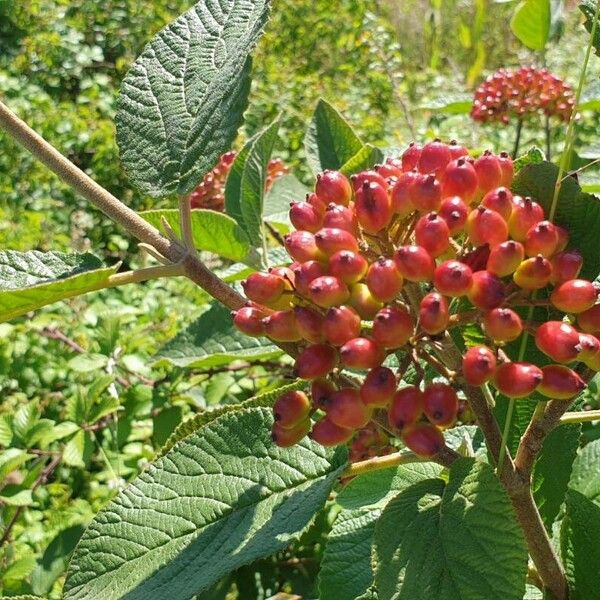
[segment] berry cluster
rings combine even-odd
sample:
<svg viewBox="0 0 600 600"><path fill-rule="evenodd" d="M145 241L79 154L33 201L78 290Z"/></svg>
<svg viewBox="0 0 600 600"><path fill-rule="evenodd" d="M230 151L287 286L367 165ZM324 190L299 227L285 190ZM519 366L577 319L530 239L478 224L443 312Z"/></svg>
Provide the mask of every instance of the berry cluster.
<svg viewBox="0 0 600 600"><path fill-rule="evenodd" d="M486 79L476 90L471 115L474 120L485 122L496 121L508 124L512 116L521 119L541 112L550 117L555 116L564 121L568 121L574 106L574 93L572 87L546 69L538 69L531 67L522 67L515 71L502 68Z"/></svg>
<svg viewBox="0 0 600 600"><path fill-rule="evenodd" d="M228 175L236 156L236 151L229 151L221 156L218 163L210 172L206 174L203 180L190 195L191 203L192 208L210 209L222 212L224 210L225 200L224 192L225 184ZM289 169L281 159L271 159L268 164L268 170L265 187L267 191L270 189L275 179L287 173Z"/></svg>
<svg viewBox="0 0 600 600"><path fill-rule="evenodd" d="M552 399L571 399L586 385L569 363L580 361L596 371L600 368L600 306L597 302L598 289L589 281L577 278L582 266L581 254L568 248L568 231L545 219L544 210L534 199L512 194L513 164L508 155L486 152L475 160L456 142L446 144L437 140L420 147L413 144L398 158L347 179L340 171L326 171L317 177L315 192L291 206L290 217L296 230L285 237L285 247L293 263L250 275L242 285L249 302L234 314L234 324L244 333L299 345L294 374L311 382L310 396L300 390L286 393L276 401L273 440L282 447L296 443L310 431L313 439L328 447L350 441L357 431L377 424L399 436L407 447L422 456L432 456L444 447L443 431L457 420L460 387L490 384L507 397L523 399L536 391ZM448 329L467 325L480 327L487 343L467 349L459 372L447 369L437 354ZM528 331L535 335L535 343L552 363L544 366L510 361L502 347ZM524 320L521 313L536 305L545 305L553 320L538 324ZM423 364L433 366L444 379L422 384ZM421 374L413 385L400 384L409 365ZM396 372L382 363L393 354L401 361Z"/></svg>

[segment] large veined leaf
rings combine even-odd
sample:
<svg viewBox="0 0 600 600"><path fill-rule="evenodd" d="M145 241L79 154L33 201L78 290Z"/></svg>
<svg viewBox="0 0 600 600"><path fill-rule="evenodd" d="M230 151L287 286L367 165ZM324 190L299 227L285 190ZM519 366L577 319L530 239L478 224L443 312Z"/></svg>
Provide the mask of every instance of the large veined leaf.
<svg viewBox="0 0 600 600"><path fill-rule="evenodd" d="M580 452L573 464L570 486L573 489L581 493L600 506L600 440L594 440L586 445Z"/></svg>
<svg viewBox="0 0 600 600"><path fill-rule="evenodd" d="M551 23L551 13L550 0L522 0L516 8L511 21L511 28L516 37L527 47L534 50L543 50L550 35Z"/></svg>
<svg viewBox="0 0 600 600"><path fill-rule="evenodd" d="M305 438L297 447L280 449L271 442L272 411L265 408L255 408L225 415L183 440L139 477L99 514L88 528L74 553L65 585L65 599L112 598L185 600L207 588L227 573L258 558L269 555L286 546L324 504L336 480L346 466L347 453L342 447L333 452Z"/></svg>
<svg viewBox="0 0 600 600"><path fill-rule="evenodd" d="M582 192L576 181L571 177L566 177L562 184L555 215L555 222L568 230L570 235L570 246L579 250L582 254L584 261L581 276L593 280L600 272L600 252L598 252L598 237L600 233L600 198ZM548 161L536 164L530 164L522 168L515 178L512 188L515 192L524 196L530 196L540 203L548 215L552 202L554 189L558 174L558 167Z"/></svg>
<svg viewBox="0 0 600 600"><path fill-rule="evenodd" d="M365 144L354 156L341 166L340 171L348 176L359 172L365 170L371 169L374 165L382 163L384 158L383 152L378 148L370 144Z"/></svg>
<svg viewBox="0 0 600 600"><path fill-rule="evenodd" d="M283 352L267 338L253 338L238 331L233 325L233 321L228 309L217 303L213 303L210 309L204 313L187 328L161 348L155 356L157 361L165 361L180 367L210 367L225 364L238 359L251 361L271 358L279 355Z"/></svg>
<svg viewBox="0 0 600 600"><path fill-rule="evenodd" d="M315 174L327 169L338 170L350 160L363 148L363 144L351 127L334 107L322 99L318 103L307 131L305 139L305 150L309 165Z"/></svg>
<svg viewBox="0 0 600 600"><path fill-rule="evenodd" d="M248 237L239 225L229 216L216 211L203 209L194 209L192 213L192 222L194 245L200 250L212 252L233 261L243 261L248 260L251 246ZM161 226L161 218L164 217L175 232L181 236L179 211L174 209L144 211L139 215L160 230Z"/></svg>
<svg viewBox="0 0 600 600"><path fill-rule="evenodd" d="M69 254L58 252L45 253L36 251L22 252L8 250L0 252L0 323L49 304L105 287L108 278L117 271L118 265L111 267L103 267L101 260L92 254Z"/></svg>
<svg viewBox="0 0 600 600"><path fill-rule="evenodd" d="M598 541L600 537L600 506L578 491L570 489L567 494L565 515L561 525L561 536L560 540L561 552L570 586L569 598L573 600L597 600L600 596L600 590L598 586L598 575L600 571L600 545Z"/></svg>
<svg viewBox="0 0 600 600"><path fill-rule="evenodd" d="M522 533L515 520L508 497L488 464L463 457L451 466L447 485L440 479L431 479L415 484L402 492L387 505L376 525L374 551L374 562L376 570L376 586L380 600L423 600L433 598L440 600L454 600L458 598L502 598L506 600L521 600L524 594L527 569L527 551Z"/></svg>
<svg viewBox="0 0 600 600"><path fill-rule="evenodd" d="M250 87L250 53L260 37L268 17L268 0L202 0L164 29L148 44L123 81L117 109L117 139L123 163L130 176L143 191L155 197L189 193L216 162L220 154L229 149L241 123Z"/></svg>

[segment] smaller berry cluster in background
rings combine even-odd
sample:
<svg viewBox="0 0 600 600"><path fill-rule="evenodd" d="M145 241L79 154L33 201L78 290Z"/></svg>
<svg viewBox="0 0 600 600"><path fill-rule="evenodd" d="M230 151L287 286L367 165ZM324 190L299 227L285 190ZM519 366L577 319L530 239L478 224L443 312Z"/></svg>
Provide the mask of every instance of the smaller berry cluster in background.
<svg viewBox="0 0 600 600"><path fill-rule="evenodd" d="M225 205L225 184L228 175L236 156L236 151L229 151L221 156L216 166L206 174L203 180L194 190L190 196L192 210L198 208L215 210L220 212L224 211ZM271 159L268 165L268 171L265 184L266 191L270 190L275 180L279 177L289 172L289 168L284 163L281 159Z"/></svg>
<svg viewBox="0 0 600 600"><path fill-rule="evenodd" d="M474 120L484 122L499 122L507 124L513 119L523 120L530 116L542 113L549 117L556 117L563 121L569 121L574 105L574 93L572 87L546 69L537 69L533 67L522 67L516 70L501 69L487 78L476 90L471 115Z"/></svg>

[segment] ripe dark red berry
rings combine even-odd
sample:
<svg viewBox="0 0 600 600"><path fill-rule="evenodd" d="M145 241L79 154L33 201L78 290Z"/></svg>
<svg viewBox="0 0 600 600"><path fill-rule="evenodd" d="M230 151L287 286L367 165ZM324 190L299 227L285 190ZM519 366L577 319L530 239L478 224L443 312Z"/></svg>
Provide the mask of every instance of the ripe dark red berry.
<svg viewBox="0 0 600 600"><path fill-rule="evenodd" d="M485 310L490 310L499 306L502 304L506 296L505 286L501 279L487 271L478 271L473 274L473 283L467 295L467 297L472 304L478 308Z"/></svg>
<svg viewBox="0 0 600 600"><path fill-rule="evenodd" d="M358 231L358 223L352 202L349 206L344 206L332 203L326 209L322 222L322 228L332 228L345 230L353 235L357 235Z"/></svg>
<svg viewBox="0 0 600 600"><path fill-rule="evenodd" d="M484 197L481 202L481 205L500 214L506 222L509 218L512 212L513 202L512 203L513 196L509 189L505 187L501 187L490 190Z"/></svg>
<svg viewBox="0 0 600 600"><path fill-rule="evenodd" d="M404 346L408 341L414 332L414 324L413 319L407 311L397 306L388 306L379 311L374 317L372 334L375 342L386 348L398 348Z"/></svg>
<svg viewBox="0 0 600 600"><path fill-rule="evenodd" d="M542 370L538 367L530 363L522 362L511 362L499 365L496 370L493 380L494 385L501 393L510 398L520 398L528 396L533 393L542 380L543 376Z"/></svg>
<svg viewBox="0 0 600 600"><path fill-rule="evenodd" d="M383 407L389 404L396 390L396 377L391 369L384 367L377 367L369 371L360 389L360 395L363 403L367 406Z"/></svg>
<svg viewBox="0 0 600 600"><path fill-rule="evenodd" d="M259 304L267 305L277 301L283 293L285 288L285 282L283 278L271 273L255 272L250 275L246 280L241 283L245 294L249 299Z"/></svg>
<svg viewBox="0 0 600 600"><path fill-rule="evenodd" d="M469 210L464 201L458 196L452 196L444 199L441 204L439 211L439 215L445 220L451 236L455 235L463 230L466 222Z"/></svg>
<svg viewBox="0 0 600 600"><path fill-rule="evenodd" d="M486 268L489 272L499 277L504 277L514 273L524 259L525 255L525 251L522 244L513 240L508 240L492 248L487 261Z"/></svg>
<svg viewBox="0 0 600 600"><path fill-rule="evenodd" d="M302 338L312 343L320 343L325 341L324 318L322 314L310 308L302 306L295 306L294 311L298 330Z"/></svg>
<svg viewBox="0 0 600 600"><path fill-rule="evenodd" d="M471 268L465 264L456 260L447 260L436 268L434 273L433 280L434 284L438 291L444 295L452 297L457 297L466 295L470 290L473 284L473 274Z"/></svg>
<svg viewBox="0 0 600 600"><path fill-rule="evenodd" d="M527 290L534 290L542 288L549 284L552 274L552 266L549 260L539 254L538 256L524 260L517 268L513 275L514 282L520 287Z"/></svg>
<svg viewBox="0 0 600 600"><path fill-rule="evenodd" d="M581 349L579 342L579 334L576 329L567 323L560 321L549 321L542 324L537 328L535 336L535 342L539 350L546 354L555 361L561 363L566 363L576 360Z"/></svg>
<svg viewBox="0 0 600 600"><path fill-rule="evenodd" d="M358 221L364 231L370 234L376 234L388 225L392 216L392 211L391 200L385 188L377 184L365 182L361 188L356 191L355 202L355 208Z"/></svg>
<svg viewBox="0 0 600 600"><path fill-rule="evenodd" d="M412 186L421 176L415 171L408 171L398 178L391 191L391 202L393 212L401 216L399 217L404 217L413 212L416 208L412 200Z"/></svg>
<svg viewBox="0 0 600 600"><path fill-rule="evenodd" d="M371 409L364 404L358 390L353 388L342 388L332 394L327 403L326 408L327 416L332 422L340 427L351 429L357 429L363 427L370 421L371 415Z"/></svg>
<svg viewBox="0 0 600 600"><path fill-rule="evenodd" d="M311 282L320 277L328 274L328 267L321 262L315 260L311 260L302 263L293 269L294 277L294 283L296 291L303 296L308 297L309 295L309 287Z"/></svg>
<svg viewBox="0 0 600 600"><path fill-rule="evenodd" d="M354 252L358 252L358 242L355 236L343 229L335 228L322 228L316 233L314 237L317 248L325 255L329 257L340 251L346 250Z"/></svg>
<svg viewBox="0 0 600 600"><path fill-rule="evenodd" d="M299 230L305 230L314 233L320 229L323 225L324 218L322 213L312 205L307 202L296 202L291 204L289 215L292 225Z"/></svg>
<svg viewBox="0 0 600 600"><path fill-rule="evenodd" d="M332 422L327 416L316 423L313 427L310 437L316 442L327 447L331 447L343 444L350 440L354 434L354 430L341 427Z"/></svg>
<svg viewBox="0 0 600 600"><path fill-rule="evenodd" d="M433 457L443 449L445 444L442 432L436 427L428 423L416 423L402 430L402 440L405 445L417 455L428 458Z"/></svg>
<svg viewBox="0 0 600 600"><path fill-rule="evenodd" d="M378 300L374 298L366 284L362 283L357 283L352 286L351 291L350 298L348 302L358 313L363 320L373 320L377 312L382 308L383 304Z"/></svg>
<svg viewBox="0 0 600 600"><path fill-rule="evenodd" d="M595 304L597 297L597 291L593 284L589 281L581 279L573 279L559 284L552 292L550 299L553 305L560 310L567 313L581 313L591 308Z"/></svg>
<svg viewBox="0 0 600 600"><path fill-rule="evenodd" d="M387 186L387 182L385 178L380 174L374 170L367 170L351 176L352 185L355 192L362 187L365 182L371 183L375 183L381 186L385 189Z"/></svg>
<svg viewBox="0 0 600 600"><path fill-rule="evenodd" d="M469 203L474 197L477 191L478 183L477 174L473 165L463 157L453 160L446 166L442 183L442 193L443 197L454 196L459 196Z"/></svg>
<svg viewBox="0 0 600 600"><path fill-rule="evenodd" d="M433 175L423 175L419 174L415 178L409 189L409 193L410 199L413 205L419 212L424 213L438 210L441 204L442 196L442 188L437 178Z"/></svg>
<svg viewBox="0 0 600 600"><path fill-rule="evenodd" d="M345 303L350 298L350 293L345 283L337 277L329 276L322 276L313 280L309 286L309 296L313 303L323 308L327 308Z"/></svg>
<svg viewBox="0 0 600 600"><path fill-rule="evenodd" d="M449 321L449 308L446 299L440 293L432 292L423 297L420 304L419 315L419 325L425 332L431 335L436 335L441 333L447 328Z"/></svg>
<svg viewBox="0 0 600 600"><path fill-rule="evenodd" d="M337 389L333 383L327 379L323 378L318 378L313 381L311 385L311 397L313 405L317 408L324 410L328 400Z"/></svg>
<svg viewBox="0 0 600 600"><path fill-rule="evenodd" d="M381 257L369 267L366 277L366 283L369 289L375 298L383 302L391 302L397 297L401 290L403 285L403 278L393 260L385 257Z"/></svg>
<svg viewBox="0 0 600 600"><path fill-rule="evenodd" d="M392 429L401 430L407 426L411 425L419 419L423 411L423 394L416 386L409 386L401 389L394 395L388 412L388 420Z"/></svg>
<svg viewBox="0 0 600 600"><path fill-rule="evenodd" d="M324 377L336 367L337 359L337 351L332 347L325 344L317 344L306 347L297 357L294 370L296 375L300 378L310 380Z"/></svg>
<svg viewBox="0 0 600 600"><path fill-rule="evenodd" d="M585 389L586 384L576 372L566 366L560 365L548 365L542 367L543 379L537 389L537 391L546 396L553 399L564 400L572 399Z"/></svg>
<svg viewBox="0 0 600 600"><path fill-rule="evenodd" d="M455 422L459 407L457 394L453 388L446 384L442 383L434 383L427 386L423 393L423 411L428 420L434 425L441 428L449 427Z"/></svg>
<svg viewBox="0 0 600 600"><path fill-rule="evenodd" d="M331 274L339 278L347 284L355 283L361 280L366 274L368 267L368 262L363 256L354 252L346 250L343 250L331 256L329 260L329 267Z"/></svg>
<svg viewBox="0 0 600 600"><path fill-rule="evenodd" d="M496 308L484 314L483 321L483 325L485 332L490 338L496 342L509 342L518 338L521 334L523 330L523 325L520 316L514 311L508 308Z"/></svg>
<svg viewBox="0 0 600 600"><path fill-rule="evenodd" d="M385 358L385 354L381 346L372 340L364 337L357 337L344 344L340 349L340 359L342 364L346 367L354 369L362 369L362 370L375 368L381 364Z"/></svg>
<svg viewBox="0 0 600 600"><path fill-rule="evenodd" d="M492 248L507 240L508 236L508 226L502 216L497 212L480 205L469 214L465 227L468 236L472 244L476 246L487 244Z"/></svg>
<svg viewBox="0 0 600 600"><path fill-rule="evenodd" d="M236 328L244 334L255 337L261 336L265 334L265 327L263 320L266 316L266 312L254 307L244 307L233 313L233 321Z"/></svg>
<svg viewBox="0 0 600 600"><path fill-rule="evenodd" d="M311 408L311 404L307 395L303 391L296 390L287 392L278 398L273 405L274 418L280 427L288 429L294 427L309 416Z"/></svg>
<svg viewBox="0 0 600 600"><path fill-rule="evenodd" d="M402 246L397 249L393 258L400 273L406 280L417 282L430 281L433 276L435 267L435 263L432 257L425 248L415 245L409 246Z"/></svg>
<svg viewBox="0 0 600 600"><path fill-rule="evenodd" d="M280 447L290 447L298 443L307 435L310 430L311 423L309 418L307 418L290 428L284 428L277 422L274 423L271 434L272 439L275 444Z"/></svg>
<svg viewBox="0 0 600 600"><path fill-rule="evenodd" d="M299 341L302 337L297 324L294 312L290 311L277 311L268 316L263 319L263 323L265 331L265 335L271 339L278 342L292 342Z"/></svg>
<svg viewBox="0 0 600 600"><path fill-rule="evenodd" d="M418 163L418 168L421 173L430 174L430 173L441 174L452 159L450 148L439 140L434 140L423 147L421 151Z"/></svg>
<svg viewBox="0 0 600 600"><path fill-rule="evenodd" d="M423 247L434 258L444 253L448 248L450 244L450 232L446 221L433 211L418 220L415 227L415 237L417 245Z"/></svg>
<svg viewBox="0 0 600 600"><path fill-rule="evenodd" d="M340 171L327 170L318 175L315 187L315 191L320 200L326 205L332 202L344 205L348 204L352 197L352 187L349 181Z"/></svg>
<svg viewBox="0 0 600 600"><path fill-rule="evenodd" d="M583 332L597 334L595 333L600 333L600 303L577 315L577 323L579 327Z"/></svg>
<svg viewBox="0 0 600 600"><path fill-rule="evenodd" d="M496 358L493 352L487 346L475 346L468 349L464 356L462 365L463 369L463 376L469 385L480 386L491 379L496 369Z"/></svg>
<svg viewBox="0 0 600 600"><path fill-rule="evenodd" d="M474 165L478 180L478 186L480 193L484 194L493 189L501 186L503 178L501 166L498 158L489 151L487 151L481 156L475 160Z"/></svg>
<svg viewBox="0 0 600 600"><path fill-rule="evenodd" d="M338 307L331 307L326 313L323 326L323 330L327 340L331 344L335 346L341 346L351 339L359 337L361 328L361 319L357 312L352 308L348 306L342 306Z"/></svg>

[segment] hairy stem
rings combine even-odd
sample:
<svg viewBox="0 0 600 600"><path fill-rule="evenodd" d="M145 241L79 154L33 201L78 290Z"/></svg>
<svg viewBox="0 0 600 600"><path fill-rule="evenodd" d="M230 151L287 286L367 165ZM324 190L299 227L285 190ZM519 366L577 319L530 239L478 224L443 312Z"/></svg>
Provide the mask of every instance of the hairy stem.
<svg viewBox="0 0 600 600"><path fill-rule="evenodd" d="M588 411L567 412L559 418L561 424L575 423L580 423L593 421L600 420L600 410L592 410Z"/></svg>

